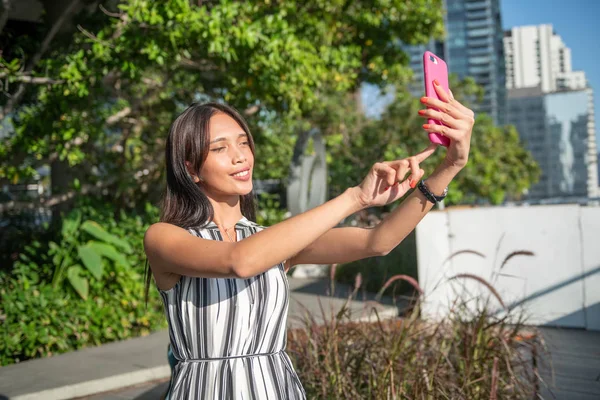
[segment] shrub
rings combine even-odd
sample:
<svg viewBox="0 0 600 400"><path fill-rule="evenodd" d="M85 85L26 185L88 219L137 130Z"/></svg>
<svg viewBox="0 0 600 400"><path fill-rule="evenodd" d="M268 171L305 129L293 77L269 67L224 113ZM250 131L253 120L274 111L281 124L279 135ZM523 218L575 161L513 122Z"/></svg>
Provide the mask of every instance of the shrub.
<svg viewBox="0 0 600 400"><path fill-rule="evenodd" d="M143 235L148 225L157 220L157 209L148 205L140 213L133 210L117 212L118 219L114 218L115 211L112 206L87 199L79 204L75 210L65 217L65 223L74 225L74 229L65 229L51 242L32 241L14 264L13 270L0 274L0 363L4 365L32 358L48 356L85 347L147 334L155 330L166 327L162 303L156 290L151 290L147 310L143 300L144 287L143 276L145 257L142 246ZM86 268L78 268L79 277L88 281L87 295L83 296L68 280L53 280L59 265L70 265L82 260L78 248L93 242L99 242L97 237L80 228L84 221L94 221L94 226L125 243L131 248L130 252L121 251L117 257L120 263L109 257L102 257L100 261L102 270L100 279ZM72 222L79 220L79 225Z"/></svg>
<svg viewBox="0 0 600 400"><path fill-rule="evenodd" d="M303 327L289 331L287 348L309 398L328 399L419 399L423 398L472 399L535 398L539 385L536 369L541 346L534 330L527 328L522 314L515 310L503 310L502 314L492 310L490 301L492 297L504 304L493 286L481 277L469 274L462 274L449 278L454 280L471 279L480 283L490 291L490 296L480 296L473 299L458 297L444 318L436 322L420 319L421 297L416 298L413 306L404 318L372 323L350 322L347 308L334 316L321 315L325 323L318 323L314 316L306 316ZM357 276L354 296L361 279ZM423 292L414 281L416 292ZM530 252L515 252L521 254L530 255Z"/></svg>

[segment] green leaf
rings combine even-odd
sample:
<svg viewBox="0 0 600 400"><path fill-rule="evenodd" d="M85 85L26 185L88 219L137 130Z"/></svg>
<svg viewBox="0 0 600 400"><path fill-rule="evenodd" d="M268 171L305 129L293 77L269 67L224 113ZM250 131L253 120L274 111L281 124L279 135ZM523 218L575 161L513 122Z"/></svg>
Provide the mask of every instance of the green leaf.
<svg viewBox="0 0 600 400"><path fill-rule="evenodd" d="M97 223L93 221L88 220L82 224L81 228L88 233L98 239L107 243L110 243L120 247L128 253L132 252L131 246L125 241L111 234L105 230Z"/></svg>
<svg viewBox="0 0 600 400"><path fill-rule="evenodd" d="M93 249L96 253L108 258L112 260L116 263L129 267L129 263L124 255L118 251L115 247L109 244L102 243L94 241L89 241L87 246Z"/></svg>
<svg viewBox="0 0 600 400"><path fill-rule="evenodd" d="M102 276L103 272L103 268L101 255L96 252L93 248L88 245L78 246L78 254L80 258L85 266L92 274L96 279L100 280Z"/></svg>
<svg viewBox="0 0 600 400"><path fill-rule="evenodd" d="M62 230L62 236L66 238L70 238L74 236L81 222L81 214L79 210L75 210L67 216L63 221Z"/></svg>
<svg viewBox="0 0 600 400"><path fill-rule="evenodd" d="M89 292L89 283L86 277L81 276L83 270L80 265L76 265L70 267L67 271L67 277L69 281L78 294L80 295L82 299L86 300Z"/></svg>

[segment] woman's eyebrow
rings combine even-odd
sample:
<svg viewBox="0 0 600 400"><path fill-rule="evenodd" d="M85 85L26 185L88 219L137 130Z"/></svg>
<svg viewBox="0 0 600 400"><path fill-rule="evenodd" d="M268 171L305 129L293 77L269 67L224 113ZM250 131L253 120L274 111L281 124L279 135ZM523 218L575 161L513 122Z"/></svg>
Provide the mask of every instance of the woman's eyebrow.
<svg viewBox="0 0 600 400"><path fill-rule="evenodd" d="M211 141L210 144L221 141L224 141L228 138L224 137L220 137ZM238 136L238 138L245 136L247 136L247 134L245 133L240 133Z"/></svg>

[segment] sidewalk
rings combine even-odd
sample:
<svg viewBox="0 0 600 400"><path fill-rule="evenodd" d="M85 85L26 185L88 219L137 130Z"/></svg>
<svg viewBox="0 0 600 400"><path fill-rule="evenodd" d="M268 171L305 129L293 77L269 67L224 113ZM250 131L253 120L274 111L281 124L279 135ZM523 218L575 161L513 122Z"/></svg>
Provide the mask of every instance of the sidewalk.
<svg viewBox="0 0 600 400"><path fill-rule="evenodd" d="M121 341L46 358L27 361L21 363L0 368L0 400L9 399L14 400L37 399L70 399L128 387L154 381L159 383L169 377L170 369L167 362L166 351L168 340L168 332L163 330L144 337ZM307 312L318 321L322 321L321 306L327 317L340 310L345 303L350 290L349 286L337 284L335 290L335 296L328 296L329 280L289 278L291 293L288 320L288 327L298 327ZM382 304L371 303L373 296L360 301L352 301L348 304L352 320L374 320L376 316L373 307L377 310L377 315L382 319L398 317L400 308L392 304L391 299L384 299ZM120 396L110 398L129 398Z"/></svg>
<svg viewBox="0 0 600 400"><path fill-rule="evenodd" d="M571 400L600 400L600 332L578 329L541 327L540 330L548 352L542 355L539 372L545 383L541 388L541 394L544 399Z"/></svg>

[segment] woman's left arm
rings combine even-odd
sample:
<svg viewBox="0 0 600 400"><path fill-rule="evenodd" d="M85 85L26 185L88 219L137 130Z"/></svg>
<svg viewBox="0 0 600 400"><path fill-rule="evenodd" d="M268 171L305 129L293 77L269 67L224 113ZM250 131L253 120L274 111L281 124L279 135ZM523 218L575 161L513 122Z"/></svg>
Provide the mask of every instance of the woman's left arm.
<svg viewBox="0 0 600 400"><path fill-rule="evenodd" d="M415 190L374 228L370 229L349 227L331 229L287 262L287 268L297 264L315 263L320 264L343 263L374 256L386 255L402 241L416 226L433 206L419 190ZM432 109L419 110L419 114L423 117L442 121L445 125L423 125L426 131L439 133L448 137L450 142L445 159L427 179L427 187L434 195L440 195L453 179L467 163L470 147L471 134L474 122L474 113L447 93L439 85L434 84L440 99L423 97L421 101L424 105L435 108L440 111ZM408 170L418 169L418 155L398 163L389 165L397 170L401 180ZM395 186L407 185L407 180L401 183L397 182ZM366 207L372 206L368 202L373 199L365 199ZM361 187L355 187L359 192ZM390 202L396 200L393 196Z"/></svg>

